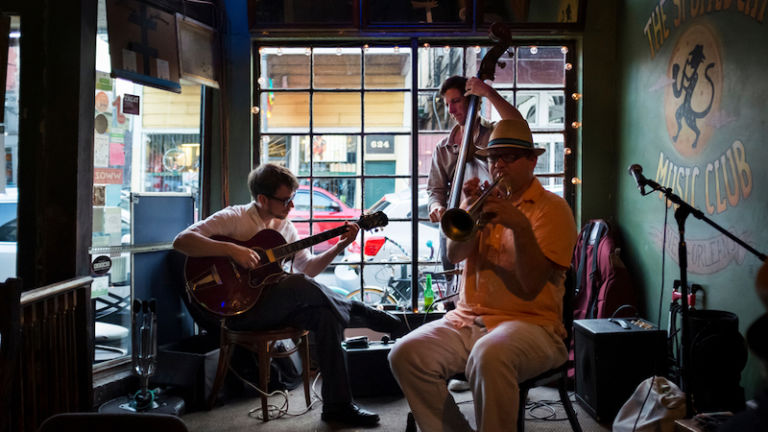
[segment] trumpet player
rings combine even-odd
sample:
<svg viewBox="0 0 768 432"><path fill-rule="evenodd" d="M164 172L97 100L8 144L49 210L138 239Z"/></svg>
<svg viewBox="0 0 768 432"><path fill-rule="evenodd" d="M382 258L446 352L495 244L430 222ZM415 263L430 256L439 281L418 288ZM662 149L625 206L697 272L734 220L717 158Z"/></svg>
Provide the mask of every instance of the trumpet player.
<svg viewBox="0 0 768 432"><path fill-rule="evenodd" d="M505 193L489 193L482 204L482 212L491 215L484 226L474 230L468 240L447 240L448 258L455 263L464 261L464 270L459 283L460 294L456 309L448 312L443 318L420 327L396 343L389 356L391 367L408 401L420 429L424 431L472 431L446 387L446 380L459 373L467 375L473 397L478 431L516 430L519 393L518 383L562 364L567 360L567 349L563 341L566 335L562 317L565 272L570 263L577 233L571 209L562 198L544 189L533 173L538 157L545 151L535 147L529 127L523 119L506 119L498 122L492 133L487 147L477 151L487 159L491 175L495 178L502 176ZM465 182L463 192L467 197L461 205L465 210L479 194L480 182L477 178Z"/></svg>

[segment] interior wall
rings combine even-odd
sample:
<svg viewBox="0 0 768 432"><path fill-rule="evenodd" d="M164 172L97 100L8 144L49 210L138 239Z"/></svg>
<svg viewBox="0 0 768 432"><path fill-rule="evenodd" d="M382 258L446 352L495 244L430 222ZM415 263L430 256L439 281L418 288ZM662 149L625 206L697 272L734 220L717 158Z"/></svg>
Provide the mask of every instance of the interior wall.
<svg viewBox="0 0 768 432"><path fill-rule="evenodd" d="M667 187L710 219L763 253L768 252L768 232L763 228L768 206L768 174L761 163L768 157L765 139L768 134L765 103L768 93L768 84L763 77L768 66L768 34L764 1L708 1L621 2L618 18L620 78L619 133L620 153L615 169L618 179L618 219L627 243L624 257L644 292L648 317L666 328L673 281L680 278L678 259L678 228L670 207L664 249L665 217L665 200L658 192L642 197L626 169L632 164L641 164L646 177ZM742 335L755 319L765 311L755 292L754 283L760 260L701 220L689 216L685 225L689 282L703 285L704 294L697 297L696 307L728 311L737 314ZM753 397L763 379L758 359L751 356L741 376L747 398Z"/></svg>

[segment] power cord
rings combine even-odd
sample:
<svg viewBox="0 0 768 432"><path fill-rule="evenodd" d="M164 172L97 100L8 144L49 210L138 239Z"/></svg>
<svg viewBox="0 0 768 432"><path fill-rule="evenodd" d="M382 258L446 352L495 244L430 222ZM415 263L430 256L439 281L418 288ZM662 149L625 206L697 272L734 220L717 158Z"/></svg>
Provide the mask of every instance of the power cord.
<svg viewBox="0 0 768 432"><path fill-rule="evenodd" d="M259 393L269 398L278 395L283 397L283 403L279 406L268 402L267 409L268 407L267 418L274 419L280 418L284 416L291 416L295 417L307 413L317 402L322 402L322 398L315 390L315 385L321 373L317 374L310 388L313 397L308 407L301 411L293 413L289 411L289 399L288 392L284 390L278 390L268 393L264 391L250 381L241 376L231 365L228 369L239 379L244 383L255 390ZM263 420L265 416L260 405L249 410L248 415L249 417Z"/></svg>

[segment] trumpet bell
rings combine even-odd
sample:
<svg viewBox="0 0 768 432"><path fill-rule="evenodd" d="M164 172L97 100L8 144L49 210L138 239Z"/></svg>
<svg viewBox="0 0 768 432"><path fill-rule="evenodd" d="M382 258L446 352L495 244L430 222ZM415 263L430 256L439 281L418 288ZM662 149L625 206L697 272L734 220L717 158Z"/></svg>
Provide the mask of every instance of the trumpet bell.
<svg viewBox="0 0 768 432"><path fill-rule="evenodd" d="M471 238L476 228L476 221L468 212L460 208L450 208L443 214L440 222L441 228L446 237L455 241L465 241Z"/></svg>

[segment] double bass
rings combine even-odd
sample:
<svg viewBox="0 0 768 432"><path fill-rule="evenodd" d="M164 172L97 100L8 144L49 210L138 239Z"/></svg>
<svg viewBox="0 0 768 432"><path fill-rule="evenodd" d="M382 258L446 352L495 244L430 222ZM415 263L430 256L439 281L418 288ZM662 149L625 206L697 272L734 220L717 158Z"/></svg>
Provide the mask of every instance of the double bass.
<svg viewBox="0 0 768 432"><path fill-rule="evenodd" d="M452 182L448 209L458 208L460 200L465 168L469 151L469 147L472 143L473 129L479 101L479 96L471 95L469 101L467 116L465 120L464 131L461 145L454 175ZM484 55L476 77L484 81L487 80L494 80L495 74L496 66L505 67L504 63L499 64L499 59L508 49L511 44L511 34L509 30L505 25L498 23L493 23L489 30L489 37L496 44ZM509 52L510 57L513 55Z"/></svg>

